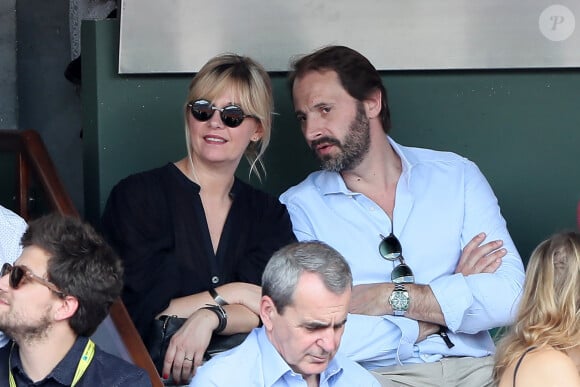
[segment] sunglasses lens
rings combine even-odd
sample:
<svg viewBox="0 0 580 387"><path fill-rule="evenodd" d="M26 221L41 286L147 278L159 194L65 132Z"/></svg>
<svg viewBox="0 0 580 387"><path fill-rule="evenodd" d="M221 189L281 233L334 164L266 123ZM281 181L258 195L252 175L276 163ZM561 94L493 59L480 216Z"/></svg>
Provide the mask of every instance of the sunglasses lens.
<svg viewBox="0 0 580 387"><path fill-rule="evenodd" d="M4 263L1 269L0 273L0 277L3 277L11 272L12 268L11 264L8 263Z"/></svg>
<svg viewBox="0 0 580 387"><path fill-rule="evenodd" d="M6 262L2 267L0 274L0 276L10 275L9 282L10 286L14 289L18 288L22 280L25 273L23 269L17 266L13 266Z"/></svg>
<svg viewBox="0 0 580 387"><path fill-rule="evenodd" d="M383 239L379 245L379 251L382 257L388 260L393 261L399 258L402 252L401 244L397 238L391 233L387 237Z"/></svg>
<svg viewBox="0 0 580 387"><path fill-rule="evenodd" d="M15 289L17 289L20 285L24 276L25 272L22 268L18 267L13 267L13 269L10 276L10 285Z"/></svg>
<svg viewBox="0 0 580 387"><path fill-rule="evenodd" d="M391 279L394 284L400 283L413 283L415 282L413 273L409 266L405 264L398 264L393 270L391 274Z"/></svg>
<svg viewBox="0 0 580 387"><path fill-rule="evenodd" d="M190 103L192 115L199 121L204 122L210 119L214 112L214 110L210 102L205 100L198 100Z"/></svg>
<svg viewBox="0 0 580 387"><path fill-rule="evenodd" d="M221 113L221 118L224 123L228 126L232 128L239 126L243 121L245 116L244 113L240 107L234 105L230 105L225 107Z"/></svg>
<svg viewBox="0 0 580 387"><path fill-rule="evenodd" d="M12 265L8 263L4 263L6 264L2 265L2 271L0 271L0 277L3 277L8 274L12 271ZM12 281L10 281L10 286L12 286Z"/></svg>

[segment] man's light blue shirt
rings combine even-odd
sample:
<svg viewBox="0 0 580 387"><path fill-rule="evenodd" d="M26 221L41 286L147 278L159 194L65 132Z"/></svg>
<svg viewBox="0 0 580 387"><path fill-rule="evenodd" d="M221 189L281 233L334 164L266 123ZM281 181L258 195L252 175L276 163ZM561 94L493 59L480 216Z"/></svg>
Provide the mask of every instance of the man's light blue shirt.
<svg viewBox="0 0 580 387"><path fill-rule="evenodd" d="M219 354L201 366L192 380L189 387L231 386L250 387L282 387L307 386L301 375L294 372L292 370L268 339L264 326L253 330L242 344L228 351ZM329 363L327 369L321 373L319 387L380 387L380 383L366 370L355 362L341 355L337 354Z"/></svg>
<svg viewBox="0 0 580 387"><path fill-rule="evenodd" d="M402 173L397 184L393 222L377 204L362 194L349 191L339 173L323 171L314 172L298 185L285 192L280 199L287 206L298 240L321 240L336 248L350 263L355 285L390 282L390 273L397 263L384 260L379 253L378 246L382 239L392 231L401 243L404 258L413 271L417 284L429 284L442 310L454 347L449 349L439 335L433 335L416 344L419 330L417 321L405 317L383 316L349 315L342 341L340 351L369 369L397 364L428 362L439 360L442 356L486 356L494 353L495 347L488 330L495 327L509 325L515 316L524 278L523 264L509 234L496 198L488 182L474 163L453 153L401 146L389 138L390 143L402 161ZM496 273L465 276L454 273L463 248L479 232L487 233L486 241L502 240L507 253Z"/></svg>

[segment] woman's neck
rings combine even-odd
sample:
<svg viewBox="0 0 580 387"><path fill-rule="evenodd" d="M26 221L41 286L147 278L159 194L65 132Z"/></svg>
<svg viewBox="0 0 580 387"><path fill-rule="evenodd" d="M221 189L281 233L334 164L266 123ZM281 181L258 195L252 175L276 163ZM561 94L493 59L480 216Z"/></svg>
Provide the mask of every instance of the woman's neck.
<svg viewBox="0 0 580 387"><path fill-rule="evenodd" d="M234 177L235 169L227 168L205 168L200 162L194 166L194 164L189 157L187 157L175 163L175 164L186 177L200 186L200 190L203 195L208 195L220 197L227 197L231 191L234 181Z"/></svg>

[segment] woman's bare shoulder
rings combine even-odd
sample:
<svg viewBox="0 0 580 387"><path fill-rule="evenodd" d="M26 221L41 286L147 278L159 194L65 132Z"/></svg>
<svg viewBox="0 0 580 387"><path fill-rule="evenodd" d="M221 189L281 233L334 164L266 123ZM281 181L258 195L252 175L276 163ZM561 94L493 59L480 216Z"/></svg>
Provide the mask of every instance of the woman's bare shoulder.
<svg viewBox="0 0 580 387"><path fill-rule="evenodd" d="M539 386L546 387L551 386L574 387L580 387L580 376L574 363L568 355L552 348L544 348L532 351L525 356L521 364L517 373L516 386L521 386L532 387ZM512 386L514 363L506 371L499 386Z"/></svg>

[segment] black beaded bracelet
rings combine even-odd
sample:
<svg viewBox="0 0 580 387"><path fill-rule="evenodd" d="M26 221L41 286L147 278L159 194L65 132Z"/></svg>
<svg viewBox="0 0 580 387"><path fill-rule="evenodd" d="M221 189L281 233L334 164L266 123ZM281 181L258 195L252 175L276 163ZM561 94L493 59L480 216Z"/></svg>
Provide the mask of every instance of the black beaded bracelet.
<svg viewBox="0 0 580 387"><path fill-rule="evenodd" d="M205 309L210 310L216 314L218 318L219 321L218 326L214 331L214 333L219 333L223 331L226 327L227 325L227 314L225 310L220 306L222 305L216 305L206 304L206 306L201 308L201 309Z"/></svg>

